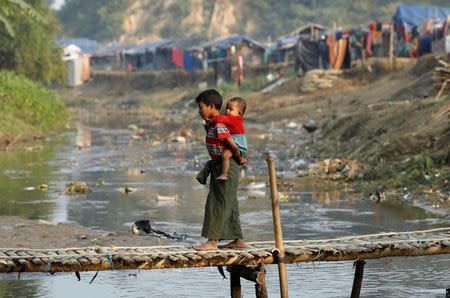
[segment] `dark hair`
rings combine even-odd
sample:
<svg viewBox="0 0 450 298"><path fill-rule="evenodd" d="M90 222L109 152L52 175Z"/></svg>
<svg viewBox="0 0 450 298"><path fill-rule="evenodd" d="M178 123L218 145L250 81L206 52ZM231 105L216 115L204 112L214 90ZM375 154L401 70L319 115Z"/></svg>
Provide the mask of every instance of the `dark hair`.
<svg viewBox="0 0 450 298"><path fill-rule="evenodd" d="M242 112L242 114L243 116L246 110L246 102L243 98L239 97L234 97L230 99L229 102L237 102Z"/></svg>
<svg viewBox="0 0 450 298"><path fill-rule="evenodd" d="M207 105L214 105L215 108L219 110L221 109L223 99L219 92L217 90L213 89L207 89L209 90L202 91L196 98L196 103L198 103L202 102Z"/></svg>

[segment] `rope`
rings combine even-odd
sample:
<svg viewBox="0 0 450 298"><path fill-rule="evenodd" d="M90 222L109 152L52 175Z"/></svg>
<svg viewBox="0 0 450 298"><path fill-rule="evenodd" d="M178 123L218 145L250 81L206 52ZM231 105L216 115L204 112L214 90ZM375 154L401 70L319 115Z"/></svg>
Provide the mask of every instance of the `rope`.
<svg viewBox="0 0 450 298"><path fill-rule="evenodd" d="M416 234L431 234L436 232L440 232L435 234L447 234L442 232L448 232L450 238L450 227L445 228L441 228L425 230L414 231L404 232L388 232L375 234L361 235L357 235L334 238L326 239L297 240L284 240L284 244L295 243L310 243L333 242L347 240L366 238L372 238L374 237L382 239L382 237L394 236L396 235L400 237L403 236L409 236ZM44 250L50 252L58 251L81 250L95 250L95 247L81 247L45 249L29 248L25 248L0 248L0 251L36 251L40 252ZM111 250L126 249L170 249L175 248L182 249L186 249L186 246L147 246L146 247L140 246L117 246L101 247L106 250L111 249ZM248 242L248 245L274 244L274 241L255 241L253 242Z"/></svg>
<svg viewBox="0 0 450 298"><path fill-rule="evenodd" d="M113 261L111 253L110 253L106 256L108 256L108 259L110 263L111 269L113 269Z"/></svg>

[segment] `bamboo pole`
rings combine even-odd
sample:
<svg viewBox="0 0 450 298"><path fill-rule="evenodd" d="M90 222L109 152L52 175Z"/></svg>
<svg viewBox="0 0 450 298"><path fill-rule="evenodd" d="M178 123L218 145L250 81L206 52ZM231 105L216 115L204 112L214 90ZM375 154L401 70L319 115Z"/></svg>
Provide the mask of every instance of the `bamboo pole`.
<svg viewBox="0 0 450 298"><path fill-rule="evenodd" d="M350 298L359 298L362 284L364 268L364 266L366 262L363 260L358 260L354 262L356 267L355 271L354 280L351 294Z"/></svg>
<svg viewBox="0 0 450 298"><path fill-rule="evenodd" d="M278 261L277 259L278 266L280 286L280 293L282 298L287 298L288 296L287 274L285 261L283 260L284 256L284 247L282 234L281 221L279 202L277 187L276 171L275 166L275 162L271 155L268 153L266 159L268 166L271 193L272 207L273 223L274 227L275 241L276 248L278 249Z"/></svg>
<svg viewBox="0 0 450 298"><path fill-rule="evenodd" d="M256 298L266 298L268 297L266 283L266 273L265 268L263 264L260 264L259 268L258 277L256 281L255 288Z"/></svg>
<svg viewBox="0 0 450 298"><path fill-rule="evenodd" d="M394 71L394 26L392 23L390 26L390 34L389 51L389 62L391 72L393 69Z"/></svg>
<svg viewBox="0 0 450 298"><path fill-rule="evenodd" d="M230 282L231 298L241 298L241 288L239 272L239 268L233 267L231 267L230 274Z"/></svg>

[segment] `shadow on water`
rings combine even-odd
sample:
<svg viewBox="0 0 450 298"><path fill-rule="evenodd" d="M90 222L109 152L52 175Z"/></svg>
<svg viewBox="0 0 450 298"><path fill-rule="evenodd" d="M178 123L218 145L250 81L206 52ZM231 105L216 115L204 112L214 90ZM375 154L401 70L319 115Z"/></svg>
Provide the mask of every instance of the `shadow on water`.
<svg viewBox="0 0 450 298"><path fill-rule="evenodd" d="M90 129L92 140L91 146L80 150L75 146L76 132L66 132L67 142L46 146L39 152L21 152L0 154L0 191L1 215L18 215L29 218L40 218L61 222L71 222L99 230L126 231L135 220L150 219L154 227L169 233L187 234L199 241L205 201L208 189L198 184L194 178L203 161L207 160L206 150L200 140L177 143L165 141L154 142L153 138L135 139L127 127L132 123L144 128L148 133L166 135L174 127L153 123L152 119L123 117L118 121L95 119ZM354 192L330 191L313 191L307 186L298 184L286 190L281 189L290 199L281 205L284 239L312 239L391 231L404 231L448 226L449 218L403 202L377 204ZM19 287L25 297L219 297L226 297L229 293L229 281L221 279L215 268L162 270L138 273L131 271L101 272L92 286L87 283L94 273L83 273L81 282L76 281L74 274L57 274L51 277L44 274L24 274L21 281L15 281L16 275L4 275L4 280L0 281L0 291L5 291L3 297L11 297ZM363 297L402 296L406 293L416 297L438 297L448 287L450 260L442 256L372 260L368 262L363 288ZM348 297L351 286L353 271L351 262L288 265L289 286L292 296L319 297ZM266 175L266 166L262 153L269 150L276 154L280 170L290 171L296 146L301 140L301 134L295 131L289 136L283 137L283 130L272 123L267 131L255 123L255 130L250 122L247 130L256 132L249 137L254 143L254 156L246 175L257 176ZM273 240L271 207L268 188L263 185L259 190L239 189L242 228L247 241ZM84 181L92 187L87 195L68 196L63 191L65 186L72 181ZM268 266L268 279L269 293L275 297L278 293L276 266ZM48 184L48 191L25 191L25 187L36 186L43 183ZM253 285L243 281L244 296L253 296ZM158 201L157 194L164 196L179 196L180 200ZM124 192L125 186L134 190L129 193ZM427 270L424 276L415 270Z"/></svg>

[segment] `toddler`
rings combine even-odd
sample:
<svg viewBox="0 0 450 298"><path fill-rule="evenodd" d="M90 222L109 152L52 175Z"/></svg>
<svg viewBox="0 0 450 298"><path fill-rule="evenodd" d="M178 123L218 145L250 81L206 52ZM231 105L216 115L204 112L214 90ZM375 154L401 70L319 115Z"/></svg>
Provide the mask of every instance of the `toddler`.
<svg viewBox="0 0 450 298"><path fill-rule="evenodd" d="M227 102L226 107L226 115L218 115L214 116L211 122L214 124L221 123L227 127L231 135L233 140L239 148L240 157L235 160L241 165L247 162L248 151L247 138L243 123L243 118L246 108L246 103L244 99L240 97L234 97ZM234 156L230 149L226 148L221 155L222 163L222 173L216 180L227 180L230 163L230 159Z"/></svg>

